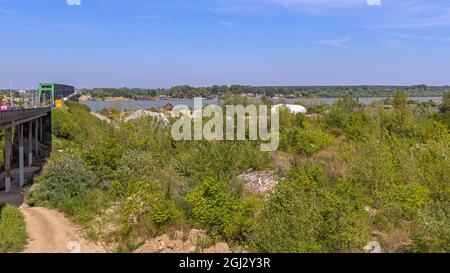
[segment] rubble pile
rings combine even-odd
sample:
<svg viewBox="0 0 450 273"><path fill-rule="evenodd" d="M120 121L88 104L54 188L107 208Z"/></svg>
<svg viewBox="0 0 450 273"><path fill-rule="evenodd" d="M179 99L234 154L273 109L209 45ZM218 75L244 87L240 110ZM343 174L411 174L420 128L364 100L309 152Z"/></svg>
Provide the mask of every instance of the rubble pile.
<svg viewBox="0 0 450 273"><path fill-rule="evenodd" d="M279 180L279 179L274 172L256 171L254 172L250 171L238 176L238 179L244 182L246 190L254 194L269 194L274 192Z"/></svg>
<svg viewBox="0 0 450 273"><path fill-rule="evenodd" d="M219 242L212 246L204 249L201 247L206 239L207 238L206 231L193 229L186 233L179 231L175 232L172 237L166 234L149 240L145 244L135 251L137 253L232 253L228 244L223 242Z"/></svg>

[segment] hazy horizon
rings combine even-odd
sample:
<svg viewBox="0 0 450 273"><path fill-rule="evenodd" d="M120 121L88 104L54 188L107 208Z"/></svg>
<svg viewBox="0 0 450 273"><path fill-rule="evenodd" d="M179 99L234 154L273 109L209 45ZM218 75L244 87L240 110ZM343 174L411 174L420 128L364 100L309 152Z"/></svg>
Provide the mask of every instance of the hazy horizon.
<svg viewBox="0 0 450 273"><path fill-rule="evenodd" d="M203 86L235 84L261 86L384 85L406 86L421 84L432 86L450 85L450 2L435 0L269 0L184 0L124 1L44 0L20 1L0 0L0 34L4 41L0 46L0 89L9 89L11 75L14 89L31 89L43 82L55 82L68 84L81 88L103 87L162 88L179 85Z"/></svg>
<svg viewBox="0 0 450 273"><path fill-rule="evenodd" d="M297 87L301 88L322 87L326 88L330 87L400 87L409 87L423 84L398 85L396 84L356 84L332 85L334 84L322 85L261 85L239 84L211 84L213 85L203 86L187 85L196 88L206 88L214 86L227 86L229 87L234 85L255 87L259 88L264 87ZM164 87L143 87L121 86L95 86L91 87L75 86L74 87L79 90L86 89L120 89L124 88L131 89L167 89L167 90L173 87L186 85L188 84L182 84L178 85ZM450 85L428 85L424 84L428 87L436 87L443 88L450 87ZM12 91L18 92L23 89L25 90L29 90L31 89L13 87ZM1 87L0 91L9 91L9 87ZM64 84L66 83L52 82L57 84ZM51 82L42 82L42 84L51 83ZM38 85L34 85L36 90Z"/></svg>

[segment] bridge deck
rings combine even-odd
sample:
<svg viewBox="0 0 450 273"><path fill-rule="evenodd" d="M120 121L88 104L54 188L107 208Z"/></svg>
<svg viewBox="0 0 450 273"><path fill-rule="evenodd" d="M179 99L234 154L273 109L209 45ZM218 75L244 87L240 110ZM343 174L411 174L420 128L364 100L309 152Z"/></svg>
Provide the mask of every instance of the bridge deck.
<svg viewBox="0 0 450 273"><path fill-rule="evenodd" d="M15 124L20 124L37 118L42 116L46 116L51 110L51 108L37 108L33 109L14 110L8 111L0 111L0 129L4 129L12 126Z"/></svg>

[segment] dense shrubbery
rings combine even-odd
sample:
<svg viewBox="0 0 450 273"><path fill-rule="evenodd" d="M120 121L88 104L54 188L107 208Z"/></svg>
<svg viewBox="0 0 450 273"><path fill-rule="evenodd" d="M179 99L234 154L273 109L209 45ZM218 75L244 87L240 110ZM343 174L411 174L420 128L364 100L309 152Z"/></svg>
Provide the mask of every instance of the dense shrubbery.
<svg viewBox="0 0 450 273"><path fill-rule="evenodd" d="M89 220L104 207L104 195L100 189L100 185L99 180L95 173L87 169L83 161L79 155L75 155L56 156L52 158L36 181L37 182L27 194L27 203L30 205L46 205L57 208L80 221Z"/></svg>
<svg viewBox="0 0 450 273"><path fill-rule="evenodd" d="M261 170L270 166L270 157L265 153L259 151L258 145L249 142L221 143L196 142L184 147L178 146L180 150L177 160L177 168L179 172L191 182L194 186L205 178L210 177L229 180L235 176L250 169L257 170Z"/></svg>
<svg viewBox="0 0 450 273"><path fill-rule="evenodd" d="M17 252L22 251L26 244L27 238L26 228L24 218L21 212L17 208L7 205L9 206L0 206L0 253L9 252Z"/></svg>
<svg viewBox="0 0 450 273"><path fill-rule="evenodd" d="M408 251L421 252L448 251L450 229L449 224L450 172L450 141L448 113L431 113L426 106L410 106L405 94L398 92L392 102L394 109L387 109L378 104L364 107L351 98L344 98L331 107L322 107L319 114L312 117L299 114L295 115L284 109L280 117L280 150L292 153L293 161L287 174L279 173L282 178L275 193L267 201L250 196L236 176L247 171L272 169L275 165L269 153L260 152L258 143L246 141L212 141L174 142L170 135L170 129L165 123L143 118L114 126L103 123L92 116L86 108L70 102L68 108L55 110L54 119L55 148L61 152L53 156L27 198L29 203L56 207L82 222L87 223L109 208L114 208L117 228L114 240L120 243L119 250L126 251L133 249L148 238L171 230L194 226L208 230L210 235L249 246L251 250L263 252L359 252L369 240L380 240L388 251ZM240 97L229 101L243 101Z"/></svg>
<svg viewBox="0 0 450 273"><path fill-rule="evenodd" d="M253 250L259 252L323 252L358 251L367 241L367 214L364 210L364 196L359 186L348 182L341 182L335 187L327 187L327 179L323 174L320 167L309 163L303 167L291 170L288 174L286 179L280 183L274 195L267 204L253 233L249 236L250 244Z"/></svg>
<svg viewBox="0 0 450 273"><path fill-rule="evenodd" d="M416 217L418 218L414 223L413 228L413 232L411 237L412 241L412 245L410 249L413 252L449 253L450 249L450 214L448 202L443 204L439 204L419 211Z"/></svg>
<svg viewBox="0 0 450 273"><path fill-rule="evenodd" d="M136 181L130 184L126 193L126 198L123 202L123 210L121 215L124 235L130 239L137 239L156 236L159 232L164 231L164 225L178 221L179 221L183 214L177 207L174 201L168 198L160 188L157 181L152 182L144 181Z"/></svg>
<svg viewBox="0 0 450 273"><path fill-rule="evenodd" d="M194 222L205 228L209 229L213 235L221 235L226 238L238 240L243 239L244 234L249 230L254 210L257 206L257 202L251 198L247 198L241 201L239 195L233 195L228 188L227 182L218 180L213 178L205 178L200 184L187 194L186 199L191 207L190 213Z"/></svg>
<svg viewBox="0 0 450 273"><path fill-rule="evenodd" d="M319 129L311 128L304 115L300 113L294 114L287 109L280 109L280 150L291 152L302 153L308 155L314 154L320 150L331 145L334 139L333 136Z"/></svg>

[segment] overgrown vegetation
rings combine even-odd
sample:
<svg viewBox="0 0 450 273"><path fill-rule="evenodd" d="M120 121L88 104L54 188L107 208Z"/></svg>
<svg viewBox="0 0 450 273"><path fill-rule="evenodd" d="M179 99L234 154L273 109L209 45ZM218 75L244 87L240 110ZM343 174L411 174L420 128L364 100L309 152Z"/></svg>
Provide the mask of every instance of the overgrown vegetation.
<svg viewBox="0 0 450 273"><path fill-rule="evenodd" d="M27 240L27 236L25 223L24 218L21 212L16 208L12 206L9 205L5 206L0 206L0 253L19 252L23 250Z"/></svg>
<svg viewBox="0 0 450 273"><path fill-rule="evenodd" d="M242 245L255 252L361 252L370 239L380 241L384 250L392 252L448 252L450 243L449 211L450 183L450 159L449 112L445 110L445 103L438 109L426 104L410 104L405 93L397 92L390 108L380 104L364 106L347 96L329 107L323 106L313 115L292 114L286 108L280 112L280 150L293 159L287 172L277 169L270 153L260 152L258 143L247 141L208 141L176 142L172 140L169 125L153 119L143 118L115 125L106 124L92 116L87 108L69 101L67 107L54 112L54 154L27 197L27 203L55 207L84 225L92 237L116 244L115 251L131 251L148 238L172 231L195 227L207 230L211 237ZM248 192L236 176L248 171L275 170L281 178L275 192L265 200ZM242 102L242 98L230 98L226 100L230 103ZM112 215L104 224L104 215Z"/></svg>

